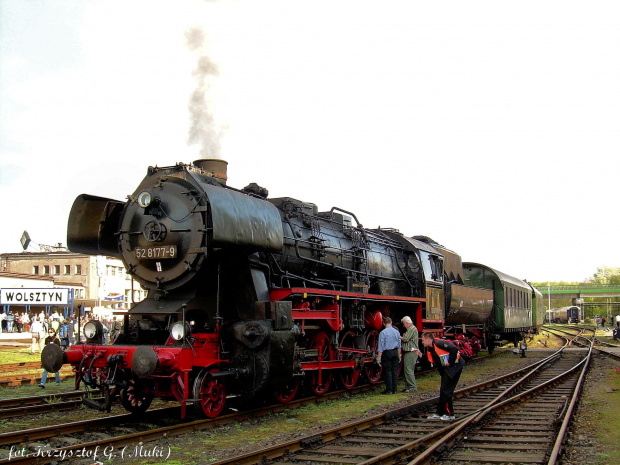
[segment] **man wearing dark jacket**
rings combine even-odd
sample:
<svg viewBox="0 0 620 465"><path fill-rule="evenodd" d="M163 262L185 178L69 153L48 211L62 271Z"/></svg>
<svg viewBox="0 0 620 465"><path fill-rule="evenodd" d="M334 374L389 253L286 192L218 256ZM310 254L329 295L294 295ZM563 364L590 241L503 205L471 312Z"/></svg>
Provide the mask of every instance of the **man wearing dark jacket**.
<svg viewBox="0 0 620 465"><path fill-rule="evenodd" d="M45 345L54 344L61 345L61 341L56 332L50 326L49 332L49 336L45 340ZM39 387L44 389L46 387L46 383L48 375L48 371L44 368L42 375L41 381ZM59 386L61 382L60 373L56 371L55 376L56 385Z"/></svg>
<svg viewBox="0 0 620 465"><path fill-rule="evenodd" d="M429 419L440 419L444 421L450 421L455 419L452 397L463 369L464 361L460 355L457 347L452 343L446 340L440 339L434 339L433 333L422 333L421 340L426 350L428 361L437 367L441 377L440 394L435 414L429 417ZM422 357L422 352L418 350L418 355Z"/></svg>
<svg viewBox="0 0 620 465"><path fill-rule="evenodd" d="M382 365L385 378L385 389L381 394L393 394L397 393L398 371L401 347L400 332L392 326L392 321L390 317L385 317L383 321L386 328L380 332L377 352Z"/></svg>

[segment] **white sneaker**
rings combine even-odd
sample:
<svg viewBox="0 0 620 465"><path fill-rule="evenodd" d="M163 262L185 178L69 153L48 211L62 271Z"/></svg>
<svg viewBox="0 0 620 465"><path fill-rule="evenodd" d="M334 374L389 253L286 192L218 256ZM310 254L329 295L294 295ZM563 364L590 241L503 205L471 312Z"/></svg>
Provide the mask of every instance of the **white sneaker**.
<svg viewBox="0 0 620 465"><path fill-rule="evenodd" d="M455 420L455 416L445 415L444 415L439 418L443 421L451 421Z"/></svg>
<svg viewBox="0 0 620 465"><path fill-rule="evenodd" d="M443 417L437 414L433 414L433 415L427 417L427 419L436 420L436 419L440 419Z"/></svg>

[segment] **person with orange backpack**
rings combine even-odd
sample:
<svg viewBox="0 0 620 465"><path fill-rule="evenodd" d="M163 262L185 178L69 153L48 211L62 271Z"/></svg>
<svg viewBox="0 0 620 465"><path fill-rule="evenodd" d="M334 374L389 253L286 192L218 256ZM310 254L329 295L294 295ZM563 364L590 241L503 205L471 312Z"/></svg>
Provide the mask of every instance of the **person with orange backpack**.
<svg viewBox="0 0 620 465"><path fill-rule="evenodd" d="M439 419L445 421L454 421L455 417L452 398L455 389L457 385L464 366L464 359L460 354L456 345L449 341L442 339L435 339L432 333L426 332L421 335L421 342L426 349L426 353L428 361L437 367L441 377L440 394L436 409L436 413L428 418L431 419ZM418 355L423 356L422 352L418 350Z"/></svg>

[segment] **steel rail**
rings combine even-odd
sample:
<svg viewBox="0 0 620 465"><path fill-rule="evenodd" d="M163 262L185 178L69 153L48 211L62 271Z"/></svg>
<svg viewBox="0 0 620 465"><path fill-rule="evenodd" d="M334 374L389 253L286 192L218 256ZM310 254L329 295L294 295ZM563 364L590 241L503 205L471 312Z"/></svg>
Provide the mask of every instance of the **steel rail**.
<svg viewBox="0 0 620 465"><path fill-rule="evenodd" d="M15 387L25 385L33 385L41 381L41 373L26 373L24 374L8 375L4 375L0 376L0 385L7 387ZM73 372L65 372L61 371L60 377L62 381L70 378L74 378Z"/></svg>
<svg viewBox="0 0 620 465"><path fill-rule="evenodd" d="M453 425L453 429L443 437L427 448L423 453L406 465L418 465L430 463L439 449L445 446L447 442L456 440L457 436L466 428L480 423L487 414L515 402L520 401L524 398L529 397L543 391L570 375L580 367L582 367L580 379L584 376L590 359L591 348L588 355L578 363L564 372L547 381L493 405L490 405L486 408L480 409L481 411L473 413L459 422Z"/></svg>
<svg viewBox="0 0 620 465"><path fill-rule="evenodd" d="M20 398L15 398L0 400L0 418L15 417L13 416L44 413L47 411L55 411L68 410L79 405L84 400L76 401L54 402L53 399L65 398L86 397L90 394L97 394L101 392L98 389L89 391L76 391L65 393L61 393L44 396L35 396ZM340 395L343 393L353 393L364 392L369 389L382 386L385 382L381 382L373 385L361 385L351 390L344 390L334 391L333 394ZM496 355L487 355L472 359L470 362L479 362L487 358L493 357ZM416 373L416 376L423 376L435 370L425 370Z"/></svg>
<svg viewBox="0 0 620 465"><path fill-rule="evenodd" d="M596 334L596 330L590 327L586 328L580 328L582 329L592 331L594 335L593 338L594 343L605 346L608 348L620 348L620 345L612 344L604 341L600 341L595 335ZM598 347L592 347L599 352L616 359L620 360L620 353L613 352L604 348ZM567 334L572 334L562 330L556 329L554 330ZM590 339L586 337L581 335L577 335L576 337L584 338L589 341ZM556 335L552 330L546 328L546 330Z"/></svg>
<svg viewBox="0 0 620 465"><path fill-rule="evenodd" d="M0 433L0 446L13 444L36 439L43 439L62 434L67 434L84 431L88 429L98 429L119 424L123 422L133 422L160 418L164 416L179 416L179 406L149 410L140 417L129 413L109 416L95 419L57 425L53 425L5 433ZM232 413L212 419L203 419L189 422L193 430L202 429L228 424L232 422L279 412L307 405L325 402L341 397L345 394L366 392L374 389L377 385L363 385L351 390L341 390L332 392L322 397L314 396L295 400L286 404L278 404L246 411ZM183 423L172 427L182 427Z"/></svg>
<svg viewBox="0 0 620 465"><path fill-rule="evenodd" d="M267 459L273 459L302 449L305 444L311 444L318 441L326 442L330 440L346 436L351 433L358 432L371 427L387 423L394 419L415 411L430 407L436 404L439 398L434 397L424 401L401 408L349 423L317 434L309 438L296 439L253 452L215 462L210 465L218 465L233 464L238 465L258 463ZM531 370L538 366L541 366L553 360L562 349L524 368L456 391L454 396L458 398L506 381L519 376L525 370ZM440 434L444 434L453 428L454 423L430 434L363 462L356 465L376 463L384 463L387 458L402 454L421 447L424 443Z"/></svg>
<svg viewBox="0 0 620 465"><path fill-rule="evenodd" d="M51 402L55 399L68 399L78 397L83 397L89 394L97 394L101 391L97 390L85 391L77 390L59 393L44 395L33 396L2 399L0 401L0 409L29 406L27 405L46 404Z"/></svg>
<svg viewBox="0 0 620 465"><path fill-rule="evenodd" d="M565 413L562 423L548 462L548 465L555 465L560 453L561 448L565 438L574 410L579 399L587 371L591 358L595 338L593 338L592 343L575 389L570 402L568 409Z"/></svg>
<svg viewBox="0 0 620 465"><path fill-rule="evenodd" d="M39 359L38 361L20 362L6 363L0 364L0 372L4 373L11 370L28 369L41 369L41 363Z"/></svg>
<svg viewBox="0 0 620 465"><path fill-rule="evenodd" d="M314 403L319 403L348 395L372 390L382 385L383 383L361 385L351 390L339 390L320 397L308 397L296 400L286 404L277 404L249 411L224 415L214 419L205 419L154 429L147 434L143 432L130 435L126 435L86 444L80 444L57 449L61 453L68 453L83 448L100 445L117 445L130 444L137 439L142 442L159 439L163 436L177 435L190 431L197 431L282 411ZM157 418L173 415L172 411L179 409L178 406L147 411L143 417L137 417L131 414L109 416L104 418L51 426L0 434L0 445L9 445L21 442L47 438L63 434L67 434L119 424L124 421L132 422L136 420L148 419L151 415ZM10 463L41 463L45 458L26 457L22 459L18 457L13 457ZM474 390L489 384L488 381L475 386L460 391ZM437 398L417 404L420 406L435 403ZM495 356L491 354L471 360L479 361ZM501 379L516 375L517 371L495 379ZM542 360L528 366L533 366L543 362ZM425 374L434 370L429 370L418 374ZM0 459L0 464L9 462Z"/></svg>
<svg viewBox="0 0 620 465"><path fill-rule="evenodd" d="M43 413L53 411L59 411L70 410L83 404L82 398L78 400L73 400L62 402L55 402L26 406L8 408L0 410L0 418L16 418L14 417ZM100 401L104 398L92 399L95 400Z"/></svg>

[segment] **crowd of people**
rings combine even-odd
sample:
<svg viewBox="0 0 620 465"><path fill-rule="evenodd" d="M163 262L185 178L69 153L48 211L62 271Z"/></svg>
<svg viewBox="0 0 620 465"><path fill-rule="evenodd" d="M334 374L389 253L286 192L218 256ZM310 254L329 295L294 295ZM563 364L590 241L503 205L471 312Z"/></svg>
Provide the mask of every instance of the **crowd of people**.
<svg viewBox="0 0 620 465"><path fill-rule="evenodd" d="M59 336L66 347L74 343L72 339L74 334L78 334L77 322L77 318L71 317L67 318L55 311L48 315L43 310L39 313L21 312L13 313L10 311L6 312L0 311L0 333L32 333L34 339L36 334L43 335L47 334L47 329L52 326L57 332L64 326L66 335ZM97 319L102 322L105 334L105 343L113 342L120 332L122 325L122 319L119 317L101 317ZM92 318L84 316L81 320L82 328Z"/></svg>
<svg viewBox="0 0 620 465"><path fill-rule="evenodd" d="M39 313L21 312L14 313L0 311L0 333L6 332L11 333L30 333L32 340L30 348L30 355L40 355L45 345L56 344L65 350L75 344L78 336L85 342L84 333L84 327L91 318L85 316L79 320L81 325L78 329L78 319L73 317L64 318L64 316L55 311L48 315L43 310ZM100 320L104 329L103 344L112 344L122 331L122 319L118 317L101 317ZM48 375L47 371L43 370L41 381L38 387L45 388ZM56 386L61 384L60 373L55 373Z"/></svg>
<svg viewBox="0 0 620 465"><path fill-rule="evenodd" d="M615 316L611 317L609 322L609 324L604 316L602 317L597 315L594 318L597 328L601 328L605 330L606 328L605 324L608 323L607 328L608 330L612 330L615 325L616 328L620 328L620 314L616 314Z"/></svg>

